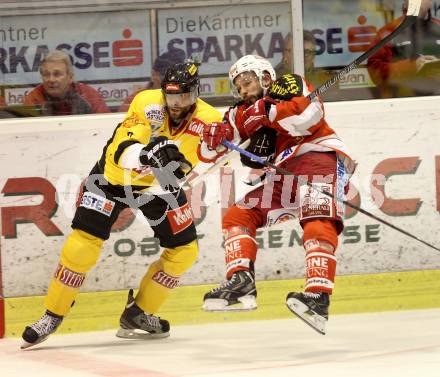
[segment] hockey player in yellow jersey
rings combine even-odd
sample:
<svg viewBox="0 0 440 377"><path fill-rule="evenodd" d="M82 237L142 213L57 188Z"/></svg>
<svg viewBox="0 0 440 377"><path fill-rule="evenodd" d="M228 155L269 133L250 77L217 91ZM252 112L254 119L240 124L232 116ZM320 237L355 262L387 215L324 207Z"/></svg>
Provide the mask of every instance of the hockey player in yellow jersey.
<svg viewBox="0 0 440 377"><path fill-rule="evenodd" d="M56 330L73 304L87 273L97 263L103 243L109 238L111 228L122 210L129 207L139 209L146 218L164 249L158 260L152 263L141 281L137 295L133 298L133 290L129 291L127 304L120 318L120 328L116 335L123 338L164 337L169 335L169 322L154 315L167 298L172 289L178 285L179 279L194 263L198 254L197 236L190 209L180 183L198 162L197 151L204 124L222 120L222 114L199 98L199 78L197 65L191 62L174 64L167 70L160 89L142 91L133 100L124 120L119 124L104 148L101 158L93 168L85 182L80 202L72 222L73 230L62 248L60 260L49 286L45 302L46 313L36 322L26 327L22 335L24 342L21 348L27 348L43 341Z"/></svg>

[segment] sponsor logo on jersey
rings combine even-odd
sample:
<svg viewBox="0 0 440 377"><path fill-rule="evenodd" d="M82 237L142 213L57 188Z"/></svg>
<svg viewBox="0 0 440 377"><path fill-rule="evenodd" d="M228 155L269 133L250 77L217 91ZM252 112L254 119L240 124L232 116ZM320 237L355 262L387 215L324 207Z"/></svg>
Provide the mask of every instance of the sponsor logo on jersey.
<svg viewBox="0 0 440 377"><path fill-rule="evenodd" d="M225 246L226 258L227 263L236 259L241 258L243 257L242 252L242 246L240 240L241 239L235 239L231 241L228 240L225 242Z"/></svg>
<svg viewBox="0 0 440 377"><path fill-rule="evenodd" d="M328 279L324 278L319 278L313 277L315 278L311 278L307 279L305 286L305 289L314 287L322 290L324 288L328 288L332 289L334 285L332 281Z"/></svg>
<svg viewBox="0 0 440 377"><path fill-rule="evenodd" d="M124 119L122 123L122 127L126 128L130 128L135 126L139 124L143 124L143 122L134 114Z"/></svg>
<svg viewBox="0 0 440 377"><path fill-rule="evenodd" d="M287 99L294 96L298 96L302 94L302 82L299 82L294 75L290 74L285 74L277 80L272 83L269 89L269 95L273 98L279 98L284 99L285 96Z"/></svg>
<svg viewBox="0 0 440 377"><path fill-rule="evenodd" d="M272 226L270 225L278 224L295 219L298 211L297 209L275 209L277 210L272 210L268 212L267 217L267 226Z"/></svg>
<svg viewBox="0 0 440 377"><path fill-rule="evenodd" d="M282 161L288 157L293 154L294 150L294 148L290 147L286 149L281 153L280 157L278 157L276 162Z"/></svg>
<svg viewBox="0 0 440 377"><path fill-rule="evenodd" d="M333 284L332 280L333 280L335 272L336 266L336 260L334 256L323 252L308 252L306 258L306 287L325 287L332 288Z"/></svg>
<svg viewBox="0 0 440 377"><path fill-rule="evenodd" d="M193 76L196 74L197 70L197 66L194 64L192 64L191 67L189 67L188 71L192 77Z"/></svg>
<svg viewBox="0 0 440 377"><path fill-rule="evenodd" d="M110 217L116 203L104 197L90 192L85 192L82 196L80 206L89 209L96 211Z"/></svg>
<svg viewBox="0 0 440 377"><path fill-rule="evenodd" d="M320 256L316 255L318 256L308 257L307 259L306 276L307 278L320 277L328 278L329 262L328 258L324 256Z"/></svg>
<svg viewBox="0 0 440 377"><path fill-rule="evenodd" d="M83 273L78 273L71 270L60 264L58 264L58 266L55 272L54 277L60 281L63 284L72 288L77 288L81 287L83 283L85 278L85 274Z"/></svg>
<svg viewBox="0 0 440 377"><path fill-rule="evenodd" d="M204 126L204 122L196 118L194 118L189 125L185 132L187 134L189 134L197 137L202 135Z"/></svg>
<svg viewBox="0 0 440 377"><path fill-rule="evenodd" d="M345 212L345 206L343 202L344 201L345 187L347 183L345 172L345 167L344 163L342 159L338 157L337 160L337 166L336 173L337 171L336 190L336 208L338 216L343 217Z"/></svg>
<svg viewBox="0 0 440 377"><path fill-rule="evenodd" d="M174 235L182 231L190 226L193 222L193 215L188 203L187 203L182 206L176 209L171 210L167 212L167 217L171 227L171 229Z"/></svg>
<svg viewBox="0 0 440 377"><path fill-rule="evenodd" d="M325 194L325 192L332 194L332 185L323 183L313 183L313 187L307 186L301 186L300 191L300 196L301 200L300 207L300 219L310 218L315 217L333 217L333 198L332 198Z"/></svg>
<svg viewBox="0 0 440 377"><path fill-rule="evenodd" d="M144 109L144 113L147 120L151 123L152 127L156 127L162 125L164 121L165 117L165 110L163 105L155 104L149 104L151 105L147 105Z"/></svg>
<svg viewBox="0 0 440 377"><path fill-rule="evenodd" d="M179 91L181 88L179 84L175 84L169 83L165 85L167 86L166 87L165 90L168 91Z"/></svg>
<svg viewBox="0 0 440 377"><path fill-rule="evenodd" d="M165 287L169 289L173 289L177 287L179 283L179 279L180 278L169 275L163 271L161 270L159 271L158 271L153 275L152 280Z"/></svg>

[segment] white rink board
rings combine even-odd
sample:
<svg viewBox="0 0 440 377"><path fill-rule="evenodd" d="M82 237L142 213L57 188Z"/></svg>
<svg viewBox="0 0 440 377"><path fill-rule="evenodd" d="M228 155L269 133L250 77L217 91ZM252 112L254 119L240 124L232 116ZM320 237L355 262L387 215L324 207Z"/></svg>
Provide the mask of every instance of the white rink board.
<svg viewBox="0 0 440 377"><path fill-rule="evenodd" d="M73 214L73 205L80 180L84 178L100 155L103 147L123 114L7 120L0 121L0 137L2 230L1 249L4 295L8 297L44 294L52 273L55 269L62 244L70 230L70 220ZM362 207L429 242L438 246L440 197L440 97L433 98L349 102L327 104L327 117L330 124L348 145L359 164L354 181L361 194ZM346 221L347 234L341 237L338 252L338 274L351 274L440 268L440 253L425 246L361 214L357 214ZM152 230L137 218L130 226L118 233L112 233L110 240L106 243L99 263L89 275L83 291L112 290L136 287L147 266L159 256L151 246ZM204 237L200 240L200 256L198 262L184 277L182 284L216 283L224 278L224 261L221 234L219 195L220 178L218 173L209 178L205 198L208 208L205 219L198 226L198 233ZM297 241L289 247L293 233L302 234L296 221L290 221L264 230L258 238L262 239L264 247L260 249L256 266L258 279L282 279L302 277L304 269L304 253ZM34 223L17 223L15 238L5 214L5 207L36 206L42 202L42 195L31 194L34 182L60 187L58 196L71 205L61 203L50 220L63 235L46 236ZM404 216L404 207L395 206L395 215L389 216L372 204L370 192L370 176L378 165L387 167L389 174L399 168L398 161L386 164L387 159L410 161L405 174L394 174L386 181L385 192L389 199L420 199L417 213ZM238 169L239 161L234 161L236 182L244 172ZM13 195L28 184L27 195ZM73 180L70 187L62 184L67 176ZM243 183L236 186L237 196L243 191ZM11 189L11 182L18 183L17 187ZM412 163L416 167L409 172Z"/></svg>

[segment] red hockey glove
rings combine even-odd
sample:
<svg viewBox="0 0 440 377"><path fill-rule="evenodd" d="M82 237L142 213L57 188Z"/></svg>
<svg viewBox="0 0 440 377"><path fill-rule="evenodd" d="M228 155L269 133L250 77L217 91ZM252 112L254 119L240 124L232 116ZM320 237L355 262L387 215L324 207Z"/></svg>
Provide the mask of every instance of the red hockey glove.
<svg viewBox="0 0 440 377"><path fill-rule="evenodd" d="M230 124L221 122L214 122L209 124L204 125L203 134L203 141L208 145L209 149L215 150L224 140L232 141L234 132L232 127Z"/></svg>
<svg viewBox="0 0 440 377"><path fill-rule="evenodd" d="M268 126L272 123L268 118L268 116L271 106L277 103L269 97L264 97L258 100L251 106L250 106L245 110L243 118L244 122L243 127L248 137L249 137L256 131L262 127Z"/></svg>

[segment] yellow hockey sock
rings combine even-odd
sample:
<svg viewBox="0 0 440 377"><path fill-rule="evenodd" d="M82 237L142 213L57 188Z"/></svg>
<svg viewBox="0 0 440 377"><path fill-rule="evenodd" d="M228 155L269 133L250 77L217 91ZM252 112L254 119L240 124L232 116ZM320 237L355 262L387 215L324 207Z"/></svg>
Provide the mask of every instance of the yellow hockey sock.
<svg viewBox="0 0 440 377"><path fill-rule="evenodd" d="M84 281L87 272L95 265L100 253L104 240L100 239L80 230L74 230L67 239L62 250L59 264L49 286L45 301L45 308L57 315L64 316L69 310Z"/></svg>
<svg viewBox="0 0 440 377"><path fill-rule="evenodd" d="M165 249L161 255L160 259L151 264L146 274L142 279L139 290L135 300L137 305L148 314L155 314L161 306L166 300L173 289L178 285L180 276L190 268L197 259L198 251L197 239L188 244L171 249Z"/></svg>

